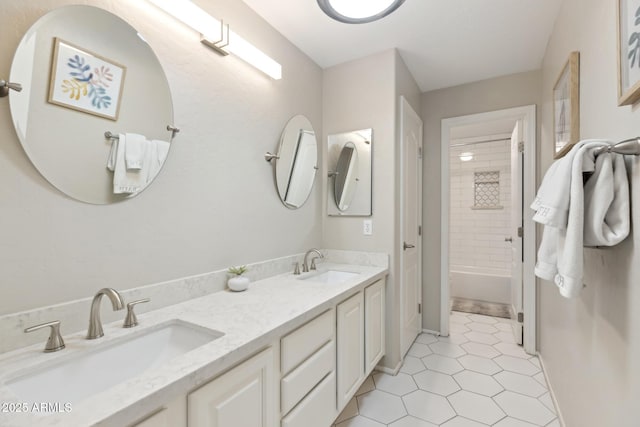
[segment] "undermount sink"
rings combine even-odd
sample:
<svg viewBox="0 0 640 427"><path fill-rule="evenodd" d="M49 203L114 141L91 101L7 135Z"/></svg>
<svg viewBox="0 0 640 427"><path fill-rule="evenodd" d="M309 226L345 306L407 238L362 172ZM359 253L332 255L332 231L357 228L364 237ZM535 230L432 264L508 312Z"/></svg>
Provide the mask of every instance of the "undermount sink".
<svg viewBox="0 0 640 427"><path fill-rule="evenodd" d="M342 283L359 275L359 273L350 272L334 270L330 270L302 278L301 280L312 282L322 283L329 284L337 284Z"/></svg>
<svg viewBox="0 0 640 427"><path fill-rule="evenodd" d="M153 369L174 358L221 337L223 333L178 320L173 320L169 322L123 339L116 340L80 354L65 358L59 363L45 366L8 381L6 385L19 399L29 402L77 402L122 383L146 371Z"/></svg>

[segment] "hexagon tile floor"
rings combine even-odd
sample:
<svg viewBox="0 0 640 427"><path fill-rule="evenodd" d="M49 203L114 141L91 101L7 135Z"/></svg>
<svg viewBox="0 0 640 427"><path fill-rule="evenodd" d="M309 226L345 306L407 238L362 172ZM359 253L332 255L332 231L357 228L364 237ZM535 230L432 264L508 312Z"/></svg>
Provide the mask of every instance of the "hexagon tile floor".
<svg viewBox="0 0 640 427"><path fill-rule="evenodd" d="M337 419L334 427L487 427L560 427L538 358L526 354L521 347L515 344L508 319L452 311L449 337L421 334L410 349L397 377L374 371Z"/></svg>

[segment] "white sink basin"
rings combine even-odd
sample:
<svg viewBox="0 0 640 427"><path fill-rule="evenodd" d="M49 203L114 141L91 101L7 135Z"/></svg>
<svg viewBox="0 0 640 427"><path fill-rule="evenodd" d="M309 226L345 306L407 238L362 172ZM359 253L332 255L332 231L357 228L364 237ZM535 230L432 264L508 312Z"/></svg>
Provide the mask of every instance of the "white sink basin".
<svg viewBox="0 0 640 427"><path fill-rule="evenodd" d="M346 281L359 275L358 273L349 272L334 270L329 270L321 273L302 278L301 280L312 282L322 283L329 284L337 284L342 283Z"/></svg>
<svg viewBox="0 0 640 427"><path fill-rule="evenodd" d="M74 403L126 381L148 370L153 369L174 358L221 337L223 333L176 320L174 320L138 334L112 342L62 360L58 363L40 368L8 381L6 385L20 400L28 402L67 402Z"/></svg>

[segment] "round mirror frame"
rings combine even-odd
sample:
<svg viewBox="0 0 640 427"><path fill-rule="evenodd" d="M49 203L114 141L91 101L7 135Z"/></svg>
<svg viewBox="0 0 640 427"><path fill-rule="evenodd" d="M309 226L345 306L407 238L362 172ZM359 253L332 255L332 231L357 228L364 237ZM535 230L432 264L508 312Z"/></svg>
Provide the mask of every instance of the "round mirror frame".
<svg viewBox="0 0 640 427"><path fill-rule="evenodd" d="M16 133L25 152L37 170L50 184L71 198L91 204L108 204L128 199L139 194L150 185L166 161L166 157L162 158L153 177L146 179L137 192L126 194L114 194L113 173L106 169L113 139L106 137L107 131L115 135L136 132L149 140L169 142L173 136L166 126L173 124L173 106L169 85L163 69L156 55L137 30L121 18L106 10L89 5L69 5L54 9L39 18L27 31L17 47L11 67L10 80L23 84L22 92L12 92L10 96L10 109ZM115 114L101 114L100 107L87 100L88 107L78 108L71 98L65 100L51 95L66 81L85 83L89 96L78 90L81 97L90 97L98 67L106 63L105 68L113 67L105 90L115 107ZM59 52L77 52L87 67L95 59L95 68L75 69L88 75L80 77L68 77L73 70L67 57ZM125 69L118 75L118 67Z"/></svg>
<svg viewBox="0 0 640 427"><path fill-rule="evenodd" d="M289 120L285 126L281 135L277 156L275 158L275 178L277 191L281 201L288 209L297 209L303 206L311 194L317 170L318 152L318 147L314 129L308 118L303 115L296 115ZM300 163L301 159L305 164ZM288 196L293 192L293 196Z"/></svg>

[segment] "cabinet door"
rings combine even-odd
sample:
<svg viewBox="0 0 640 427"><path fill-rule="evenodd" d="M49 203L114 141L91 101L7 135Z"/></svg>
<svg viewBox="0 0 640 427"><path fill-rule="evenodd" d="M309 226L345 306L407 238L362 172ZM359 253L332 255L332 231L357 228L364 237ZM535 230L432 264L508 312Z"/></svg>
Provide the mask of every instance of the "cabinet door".
<svg viewBox="0 0 640 427"><path fill-rule="evenodd" d="M363 292L360 292L337 306L337 366L338 384L337 388L338 404L338 411L342 410L357 390L364 377L365 370L364 361L364 301Z"/></svg>
<svg viewBox="0 0 640 427"><path fill-rule="evenodd" d="M155 411L143 420L132 425L132 427L187 427L186 396L182 395L181 397Z"/></svg>
<svg viewBox="0 0 640 427"><path fill-rule="evenodd" d="M275 397L277 391L275 384L274 354L273 349L269 348L189 394L188 399L188 413L189 427L275 427L277 412Z"/></svg>
<svg viewBox="0 0 640 427"><path fill-rule="evenodd" d="M376 365L384 355L385 351L385 306L384 281L380 280L365 289L365 352L366 374L372 372Z"/></svg>

